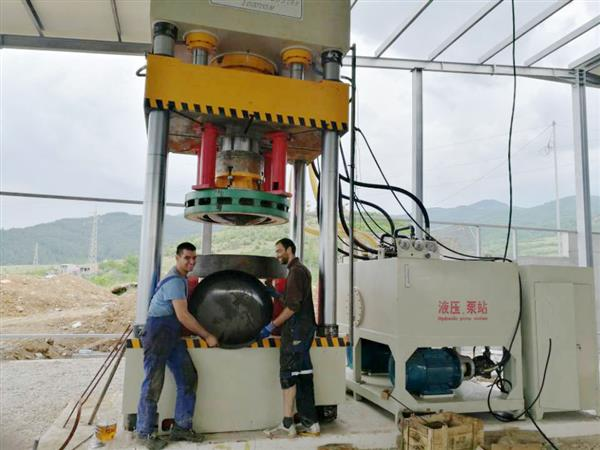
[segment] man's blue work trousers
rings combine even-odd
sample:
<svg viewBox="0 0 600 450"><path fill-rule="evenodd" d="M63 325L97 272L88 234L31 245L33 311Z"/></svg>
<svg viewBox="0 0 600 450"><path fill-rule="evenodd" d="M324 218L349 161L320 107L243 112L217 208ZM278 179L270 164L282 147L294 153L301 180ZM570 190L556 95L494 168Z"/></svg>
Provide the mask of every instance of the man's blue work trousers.
<svg viewBox="0 0 600 450"><path fill-rule="evenodd" d="M175 415L175 424L184 429L191 429L196 397L197 375L195 368L186 347L185 343L181 338L181 326L176 316L166 316L164 317L149 317L141 338L144 354L144 367L145 377L141 389L141 394L138 409L136 430L139 435L144 436L151 434L155 429L156 423L157 404L159 400L163 385L166 365L173 374L177 388Z"/></svg>

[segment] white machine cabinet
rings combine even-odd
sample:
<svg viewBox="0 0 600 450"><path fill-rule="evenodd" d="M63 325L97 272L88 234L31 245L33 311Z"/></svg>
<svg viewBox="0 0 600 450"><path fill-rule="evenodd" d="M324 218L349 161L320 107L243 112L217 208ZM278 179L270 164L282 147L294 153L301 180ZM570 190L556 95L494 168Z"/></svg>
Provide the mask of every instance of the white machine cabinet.
<svg viewBox="0 0 600 450"><path fill-rule="evenodd" d="M559 411L592 410L600 411L600 393L598 369L597 327L596 323L593 272L591 268L569 267L537 266L519 266L522 283L523 301L522 327L523 348L524 392L525 402L528 406L539 393L549 352L550 338L552 345L545 383L539 400L532 409L533 417L540 418L547 412Z"/></svg>

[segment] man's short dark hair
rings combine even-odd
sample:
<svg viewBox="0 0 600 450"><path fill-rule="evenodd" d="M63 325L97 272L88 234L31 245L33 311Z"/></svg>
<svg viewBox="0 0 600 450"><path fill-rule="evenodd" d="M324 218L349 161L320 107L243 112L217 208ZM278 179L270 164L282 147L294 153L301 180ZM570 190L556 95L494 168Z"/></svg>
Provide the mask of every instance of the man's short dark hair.
<svg viewBox="0 0 600 450"><path fill-rule="evenodd" d="M181 255L182 254L184 250L195 251L196 251L196 248L192 243L188 242L182 242L184 243L180 243L177 247L176 253L177 255Z"/></svg>
<svg viewBox="0 0 600 450"><path fill-rule="evenodd" d="M288 238L283 238L278 241L277 241L275 245L282 245L286 251L290 247L292 252L295 256L296 250L296 246L292 240Z"/></svg>

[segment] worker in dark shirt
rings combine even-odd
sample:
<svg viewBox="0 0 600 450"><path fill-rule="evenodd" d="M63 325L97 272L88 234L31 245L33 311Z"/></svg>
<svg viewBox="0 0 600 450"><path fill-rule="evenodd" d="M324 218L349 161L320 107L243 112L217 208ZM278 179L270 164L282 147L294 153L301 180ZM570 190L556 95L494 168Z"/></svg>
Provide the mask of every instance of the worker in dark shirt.
<svg viewBox="0 0 600 450"><path fill-rule="evenodd" d="M209 347L215 347L218 343L216 338L205 330L188 310L187 299L188 282L186 276L193 269L196 258L196 249L193 244L185 242L176 247L176 264L159 283L150 301L147 320L141 337L144 354L144 366L145 378L142 384L138 409L136 429L136 442L152 450L158 450L167 446L169 442L156 438L153 433L156 425L157 406L163 386L166 366L173 374L177 388L174 426L169 437L169 441L182 441L201 442L204 438L191 430L196 398L197 374L185 344L181 339L182 326L205 339Z"/></svg>
<svg viewBox="0 0 600 450"><path fill-rule="evenodd" d="M285 238L278 241L275 246L276 256L280 262L288 267L287 285L282 299L284 310L261 331L259 338L266 338L277 327L281 327L280 364L280 382L283 393L284 415L282 422L274 428L264 431L270 437L292 437L298 434L318 436L320 432L314 399L313 368L309 353L316 329L312 296L311 273L295 255L295 244L289 239ZM294 425L294 401L301 421L298 425Z"/></svg>

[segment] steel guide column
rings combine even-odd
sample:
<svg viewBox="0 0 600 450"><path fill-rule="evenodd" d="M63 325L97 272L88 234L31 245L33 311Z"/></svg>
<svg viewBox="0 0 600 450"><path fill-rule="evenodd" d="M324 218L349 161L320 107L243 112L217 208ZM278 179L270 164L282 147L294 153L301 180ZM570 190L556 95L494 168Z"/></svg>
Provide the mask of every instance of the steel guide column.
<svg viewBox="0 0 600 450"><path fill-rule="evenodd" d="M290 235L296 246L296 254L300 260L303 260L304 250L304 226L305 216L304 212L305 204L305 193L306 163L303 161L294 161L293 168L293 203L290 209L291 213L290 222ZM304 65L300 63L294 63L290 65L290 77L296 79L304 80Z"/></svg>
<svg viewBox="0 0 600 450"><path fill-rule="evenodd" d="M151 110L148 119L148 140L144 198L142 218L136 311L136 326L143 326L146 321L149 302L160 277L161 266L162 238L165 204L165 194L167 170L169 115L168 111ZM177 36L177 29L175 25L165 22L157 22L153 28L153 53L173 57L175 40Z"/></svg>
<svg viewBox="0 0 600 450"><path fill-rule="evenodd" d="M338 216L337 212L338 192L338 160L339 136L337 131L323 131L322 140L322 164L320 184L320 195L321 206L320 228L319 283L319 291L320 307L319 316L320 320L318 333L322 336L337 335L336 298L337 272L337 222ZM322 53L323 78L327 80L339 81L342 56L341 52L333 49Z"/></svg>

